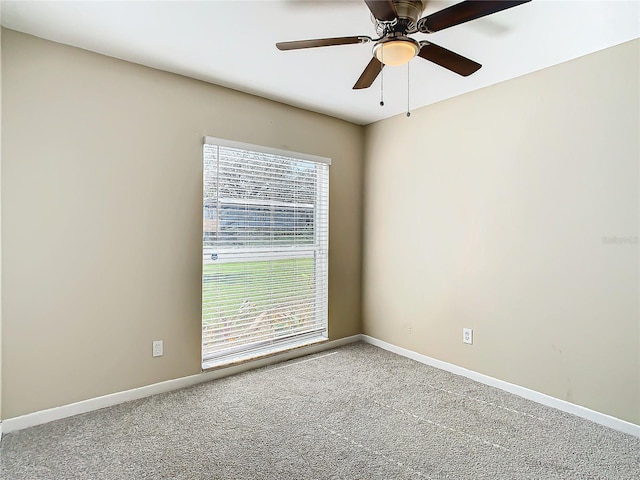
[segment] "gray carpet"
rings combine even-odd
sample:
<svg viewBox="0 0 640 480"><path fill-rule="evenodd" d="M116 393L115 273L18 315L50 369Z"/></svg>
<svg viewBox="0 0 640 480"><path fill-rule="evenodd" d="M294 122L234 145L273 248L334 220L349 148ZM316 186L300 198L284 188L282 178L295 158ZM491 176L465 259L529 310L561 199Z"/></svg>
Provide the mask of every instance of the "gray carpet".
<svg viewBox="0 0 640 480"><path fill-rule="evenodd" d="M2 439L0 478L13 480L62 479L229 479L345 480L364 479L493 479L640 479L640 440L484 385L421 364L366 344L356 344L189 388L120 405L8 434Z"/></svg>

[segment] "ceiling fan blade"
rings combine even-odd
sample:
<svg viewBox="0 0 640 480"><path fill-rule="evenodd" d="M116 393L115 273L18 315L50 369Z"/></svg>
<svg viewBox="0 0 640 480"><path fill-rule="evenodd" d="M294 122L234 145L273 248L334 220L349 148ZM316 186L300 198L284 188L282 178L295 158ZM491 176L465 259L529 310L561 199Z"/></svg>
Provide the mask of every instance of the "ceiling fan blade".
<svg viewBox="0 0 640 480"><path fill-rule="evenodd" d="M386 21L391 22L397 18L397 12L394 3L390 0L364 0L367 6L375 18L381 21Z"/></svg>
<svg viewBox="0 0 640 480"><path fill-rule="evenodd" d="M468 76L480 69L482 65L456 53L429 42L423 42L420 51L418 55L423 58L462 76Z"/></svg>
<svg viewBox="0 0 640 480"><path fill-rule="evenodd" d="M280 42L276 43L276 47L280 50L291 50L338 45L356 44L369 42L372 38L364 36L351 36L349 37L341 37L318 39L302 40L298 41Z"/></svg>
<svg viewBox="0 0 640 480"><path fill-rule="evenodd" d="M364 89L370 87L377 77L382 70L384 66L376 57L373 57L353 87L353 89Z"/></svg>
<svg viewBox="0 0 640 480"><path fill-rule="evenodd" d="M530 0L508 0L504 1L500 0L467 0L460 3L456 4L427 16L418 21L418 29L420 32L427 33L435 32L476 19L532 1Z"/></svg>

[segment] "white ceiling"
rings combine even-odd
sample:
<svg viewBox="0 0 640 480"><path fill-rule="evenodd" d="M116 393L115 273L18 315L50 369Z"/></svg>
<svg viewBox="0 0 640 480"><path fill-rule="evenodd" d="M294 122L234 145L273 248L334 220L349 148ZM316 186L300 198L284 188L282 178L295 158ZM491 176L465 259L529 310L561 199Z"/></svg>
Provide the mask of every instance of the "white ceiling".
<svg viewBox="0 0 640 480"><path fill-rule="evenodd" d="M362 124L366 124L404 112L407 107L407 66L385 68L384 83L385 107L380 107L380 79L368 90L354 91L352 87L371 57L372 44L350 45L281 52L273 45L279 41L357 35L376 36L368 9L363 1L302 1L298 0L169 2L151 1L128 2L104 1L1 1L3 27L122 59L210 82ZM529 3L430 35L414 34L415 39L426 39L480 63L484 66L470 77L461 77L420 58L410 61L410 104L413 109L550 66L636 38L640 37L640 4L637 0L579 1L534 0ZM431 0L424 14L429 14L457 2Z"/></svg>

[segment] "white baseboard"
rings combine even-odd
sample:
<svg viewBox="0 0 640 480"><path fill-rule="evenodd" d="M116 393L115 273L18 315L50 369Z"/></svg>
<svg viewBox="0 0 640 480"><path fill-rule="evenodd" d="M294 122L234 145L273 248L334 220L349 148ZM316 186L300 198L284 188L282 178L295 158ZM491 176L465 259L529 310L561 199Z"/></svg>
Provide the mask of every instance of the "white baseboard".
<svg viewBox="0 0 640 480"><path fill-rule="evenodd" d="M6 419L0 423L0 432L7 434L11 432L111 406L125 402L183 388L270 365L356 342L362 339L361 334L336 340L319 343L237 365L170 380L129 390L106 395L77 402L12 418Z"/></svg>
<svg viewBox="0 0 640 480"><path fill-rule="evenodd" d="M362 335L362 341L430 366L469 378L480 383L488 385L553 408L584 418L593 422L631 435L640 438L640 426L557 398L517 385L449 363L391 344L367 335Z"/></svg>
<svg viewBox="0 0 640 480"><path fill-rule="evenodd" d="M258 368L331 349L361 340L367 343L431 366L444 370L517 395L536 402L586 419L602 425L640 438L640 426L530 389L504 381L391 344L367 335L355 335L353 336L317 344L242 364L203 373L162 382L121 392L111 394L3 420L0 424L0 440L3 434L115 405L121 403L191 386Z"/></svg>

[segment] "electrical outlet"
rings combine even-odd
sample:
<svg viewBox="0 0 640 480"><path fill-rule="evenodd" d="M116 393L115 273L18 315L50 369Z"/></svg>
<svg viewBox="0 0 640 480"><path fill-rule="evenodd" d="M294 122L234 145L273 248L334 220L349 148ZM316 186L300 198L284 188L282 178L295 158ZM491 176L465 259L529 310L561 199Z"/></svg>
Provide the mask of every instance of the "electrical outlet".
<svg viewBox="0 0 640 480"><path fill-rule="evenodd" d="M467 344L473 344L473 330L469 328L463 328L463 342Z"/></svg>
<svg viewBox="0 0 640 480"><path fill-rule="evenodd" d="M154 357L158 357L163 355L163 343L162 339L157 341L153 341L152 352L152 356Z"/></svg>

